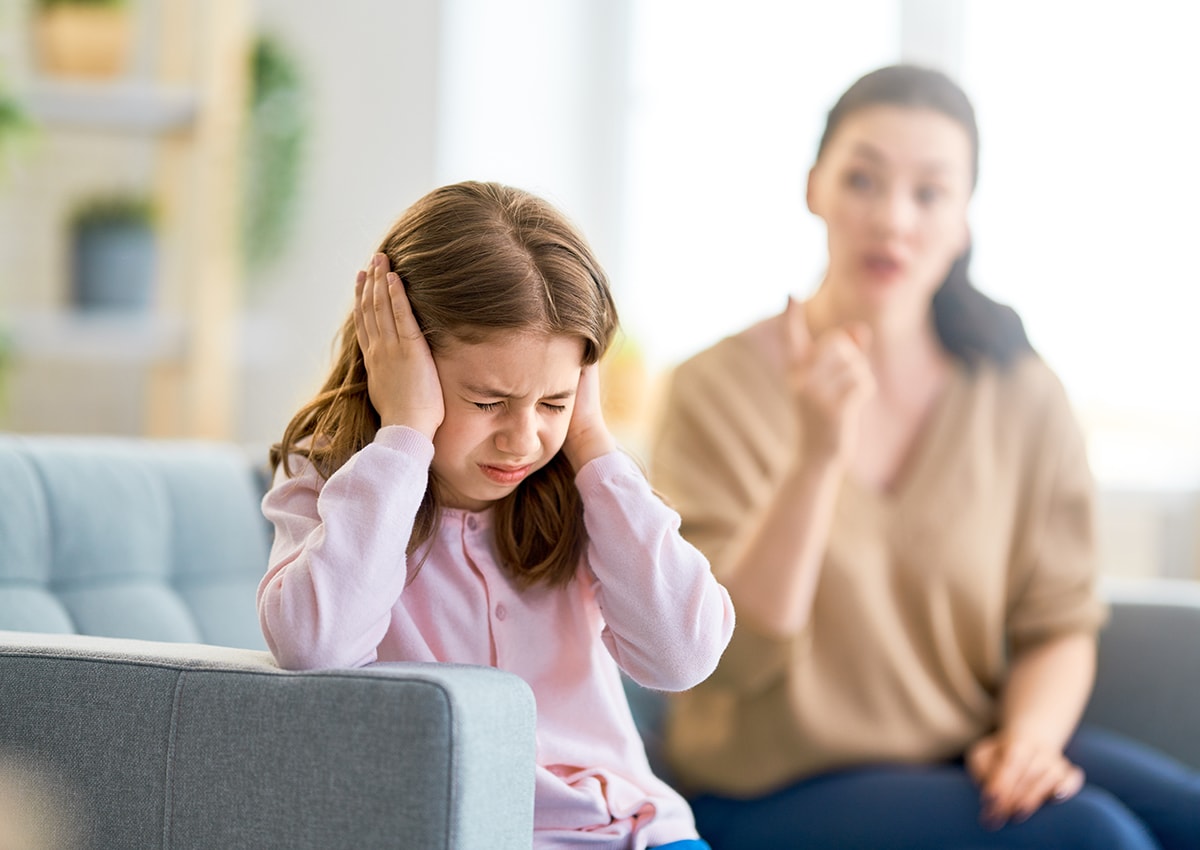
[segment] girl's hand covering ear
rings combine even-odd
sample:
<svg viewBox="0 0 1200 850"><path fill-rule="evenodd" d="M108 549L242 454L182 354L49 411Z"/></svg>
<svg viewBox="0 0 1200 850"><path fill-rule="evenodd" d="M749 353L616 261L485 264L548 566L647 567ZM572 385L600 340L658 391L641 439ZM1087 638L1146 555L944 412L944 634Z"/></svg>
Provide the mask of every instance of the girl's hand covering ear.
<svg viewBox="0 0 1200 850"><path fill-rule="evenodd" d="M380 416L382 426L405 425L421 432L431 439L444 418L444 401L435 363L427 342L414 316L399 276L391 272L386 254L374 255L367 270L359 272L356 279L354 318L358 343L363 353L368 379L368 391L371 402Z"/></svg>
<svg viewBox="0 0 1200 850"><path fill-rule="evenodd" d="M599 377L600 370L598 364L583 367L563 450L576 473L588 462L617 448L616 441L608 429L603 417Z"/></svg>

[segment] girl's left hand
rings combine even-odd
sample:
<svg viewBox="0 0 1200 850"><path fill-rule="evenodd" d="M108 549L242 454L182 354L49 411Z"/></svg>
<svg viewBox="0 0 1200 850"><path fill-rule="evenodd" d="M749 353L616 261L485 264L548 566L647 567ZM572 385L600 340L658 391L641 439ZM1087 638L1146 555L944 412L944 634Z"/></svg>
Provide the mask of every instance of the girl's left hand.
<svg viewBox="0 0 1200 850"><path fill-rule="evenodd" d="M979 740L969 750L966 757L967 769L980 787L982 803L981 820L987 826L998 829L1009 821L1023 822L1046 802L1062 802L1077 794L1085 784L1083 771L1067 759L1059 747L1002 730Z"/></svg>
<svg viewBox="0 0 1200 850"><path fill-rule="evenodd" d="M598 364L583 367L563 450L576 473L590 461L617 448L616 440L608 429L603 417L599 379L599 368Z"/></svg>

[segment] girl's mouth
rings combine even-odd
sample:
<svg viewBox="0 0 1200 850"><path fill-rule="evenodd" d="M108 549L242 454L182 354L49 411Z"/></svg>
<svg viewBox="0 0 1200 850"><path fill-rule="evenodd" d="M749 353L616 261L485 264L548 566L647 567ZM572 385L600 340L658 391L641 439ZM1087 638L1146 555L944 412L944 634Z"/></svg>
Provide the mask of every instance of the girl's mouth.
<svg viewBox="0 0 1200 850"><path fill-rule="evenodd" d="M531 469L531 464L518 467L513 467L486 465L481 464L480 468L485 476L495 483L505 485L517 484L527 476Z"/></svg>

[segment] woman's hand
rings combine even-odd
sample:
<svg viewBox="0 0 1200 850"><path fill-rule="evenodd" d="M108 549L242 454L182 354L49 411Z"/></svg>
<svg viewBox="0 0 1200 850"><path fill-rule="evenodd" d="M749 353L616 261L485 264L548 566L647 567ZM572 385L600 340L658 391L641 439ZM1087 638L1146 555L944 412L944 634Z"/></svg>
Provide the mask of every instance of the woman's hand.
<svg viewBox="0 0 1200 850"><path fill-rule="evenodd" d="M983 738L970 748L966 757L966 768L981 789L981 821L988 827L998 829L1009 821L1022 822L1048 801L1061 802L1077 794L1084 785L1084 772L1064 756L1059 747L1011 732L1000 731Z"/></svg>
<svg viewBox="0 0 1200 850"><path fill-rule="evenodd" d="M583 366L563 450L576 473L591 460L615 450L617 446L616 440L608 429L603 417L599 379L599 365Z"/></svg>
<svg viewBox="0 0 1200 850"><path fill-rule="evenodd" d="M432 439L444 416L444 401L435 363L426 340L416 321L399 276L391 272L387 256L381 253L374 256L367 270L359 272L356 279L356 297L354 316L357 340L363 353L367 374L370 401L380 415L381 425L404 425L415 429Z"/></svg>
<svg viewBox="0 0 1200 850"><path fill-rule="evenodd" d="M802 306L790 297L784 318L792 387L798 407L805 443L805 458L848 462L854 451L864 405L875 394L875 380L866 354L870 344L870 329L865 325L853 324L828 330L814 340L809 333Z"/></svg>

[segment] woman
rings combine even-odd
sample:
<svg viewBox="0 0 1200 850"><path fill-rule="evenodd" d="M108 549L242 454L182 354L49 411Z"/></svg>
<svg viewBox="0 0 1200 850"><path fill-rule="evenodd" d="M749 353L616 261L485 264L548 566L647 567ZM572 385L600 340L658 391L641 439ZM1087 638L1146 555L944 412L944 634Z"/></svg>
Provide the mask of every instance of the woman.
<svg viewBox="0 0 1200 850"><path fill-rule="evenodd" d="M832 109L807 186L807 206L828 226L828 270L814 295L694 356L676 370L653 452L653 482L681 511L683 534L703 551L734 600L740 625L713 678L675 700L668 729L667 756L713 848L866 847L1200 847L1200 779L1162 755L1098 731L1076 728L1093 684L1096 634L1106 614L1093 589L1092 484L1081 434L1059 381L1033 351L1016 314L985 297L968 283L968 205L977 177L978 139L973 110L965 94L941 72L894 65L857 80Z"/></svg>

